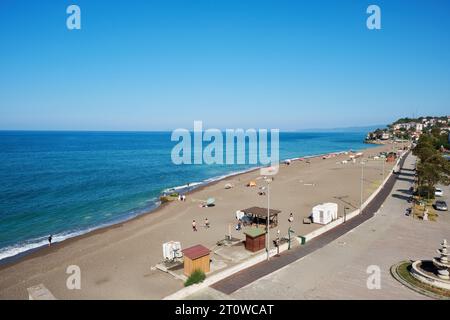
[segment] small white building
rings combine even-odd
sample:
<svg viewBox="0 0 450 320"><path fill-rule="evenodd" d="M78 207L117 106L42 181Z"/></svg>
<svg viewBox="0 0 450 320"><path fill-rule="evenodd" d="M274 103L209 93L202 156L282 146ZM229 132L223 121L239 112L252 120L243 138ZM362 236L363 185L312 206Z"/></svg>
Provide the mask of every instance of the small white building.
<svg viewBox="0 0 450 320"><path fill-rule="evenodd" d="M383 134L382 132L381 139L382 140L388 140L390 138L390 134L385 132Z"/></svg>
<svg viewBox="0 0 450 320"><path fill-rule="evenodd" d="M337 219L338 215L338 205L335 203L324 203L322 204L316 205L312 210L312 215L311 215L313 223L323 224L327 224L336 219Z"/></svg>
<svg viewBox="0 0 450 320"><path fill-rule="evenodd" d="M181 253L181 246L180 242L176 241L168 241L170 242L163 243L163 255L164 259L169 260L176 259L174 258L179 258L182 256Z"/></svg>
<svg viewBox="0 0 450 320"><path fill-rule="evenodd" d="M416 123L415 131L418 132L422 132L423 130L423 124L421 123Z"/></svg>

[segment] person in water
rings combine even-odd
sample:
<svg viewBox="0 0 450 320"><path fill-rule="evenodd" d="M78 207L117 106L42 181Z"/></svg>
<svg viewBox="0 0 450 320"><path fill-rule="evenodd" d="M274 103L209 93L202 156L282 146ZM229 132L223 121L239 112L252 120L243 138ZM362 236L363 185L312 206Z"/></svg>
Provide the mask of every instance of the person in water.
<svg viewBox="0 0 450 320"><path fill-rule="evenodd" d="M52 235L51 234L48 238L48 242L49 244L47 245L51 246L52 239Z"/></svg>

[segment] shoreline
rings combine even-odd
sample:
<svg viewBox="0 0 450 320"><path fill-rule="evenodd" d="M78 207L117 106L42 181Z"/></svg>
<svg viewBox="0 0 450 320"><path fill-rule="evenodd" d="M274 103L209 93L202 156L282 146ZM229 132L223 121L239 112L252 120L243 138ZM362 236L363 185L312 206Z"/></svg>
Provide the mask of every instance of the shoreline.
<svg viewBox="0 0 450 320"><path fill-rule="evenodd" d="M0 259L0 270L10 267L22 262L38 257L44 256L63 248L75 242L86 238L104 233L110 230L116 229L121 227L128 223L136 221L150 215L154 215L169 205L172 201L162 203L156 200L154 209L146 210L132 217L106 225L101 225L76 235L54 243L50 246L46 245L39 246L19 253L18 254ZM253 172L262 168L264 166L258 166L243 170L233 172L221 176L208 178L202 181L197 185L182 194L191 195L201 191L208 187L213 186L227 179L233 178ZM312 159L321 158L325 156L333 154L338 155L348 152L358 152L363 151L377 147L377 145L373 145L367 148L355 150L346 150L334 151L326 153L282 159L279 162L280 166L285 161L289 160L293 162L296 161L301 161L301 159ZM164 190L169 190L179 187L177 186L171 188L167 188Z"/></svg>

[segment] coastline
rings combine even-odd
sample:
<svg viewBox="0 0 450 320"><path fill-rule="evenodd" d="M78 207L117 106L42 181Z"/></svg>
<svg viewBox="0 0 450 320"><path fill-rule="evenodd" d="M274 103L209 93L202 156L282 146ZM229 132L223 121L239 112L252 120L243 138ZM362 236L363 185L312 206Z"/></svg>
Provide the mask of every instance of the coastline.
<svg viewBox="0 0 450 320"><path fill-rule="evenodd" d="M217 241L222 239L227 230L235 221L235 210L253 206L267 207L267 197L258 195L259 188L265 184L256 167L248 172L240 172L195 188L188 193L186 202L174 201L162 204L154 210L121 223L98 229L34 251L0 265L0 299L14 297L18 299L26 299L26 288L42 283L59 299L82 299L89 298L119 299L125 297L133 299L159 299L182 288L182 282L152 267L161 262L162 257L161 244L168 241L180 241L183 249L199 243L215 251ZM309 215L311 209L315 204L325 202L337 202L341 216L344 204L356 209L359 205L360 191L360 167L356 164L342 162L350 157L343 151L303 157L292 160L290 165L281 164L280 170L270 188L270 207L282 210L279 219L279 229L284 232L289 226L288 219L289 212L294 212L296 218L292 226L297 235L305 235L319 228L318 224L302 224L303 218ZM370 161L364 172L365 179L364 198L367 199L373 193L381 181L381 162ZM77 265L84 271L83 290L68 290L65 286L66 268L71 265ZM355 152L363 151L365 157L371 157L392 146L378 146L351 151ZM198 204L210 197L216 198L216 207L203 208ZM213 226L208 230L203 228L202 223L207 216ZM194 234L191 227L192 219L196 219L200 228ZM243 233L232 228L231 233L234 238L242 239ZM257 188L246 187L247 182L253 180L257 182ZM224 188L225 182L232 183L234 187L228 190ZM276 228L271 228L271 238L276 236ZM237 262L225 261L225 265L231 267ZM220 256L214 254L212 258L221 260ZM336 154L330 158L322 157L329 154ZM346 195L345 200L340 200L342 195ZM391 170L390 166L386 166L386 170Z"/></svg>
<svg viewBox="0 0 450 320"><path fill-rule="evenodd" d="M53 242L51 246L45 245L40 246L18 253L18 254L0 259L0 270L9 267L26 260L42 256L64 247L78 240L84 239L90 236L101 234L110 230L122 227L125 224L142 218L150 214L156 214L171 203L171 201L163 203L157 200L153 209L143 211L133 216L120 221L114 222L110 224L98 226L86 231L82 231L78 234L57 242ZM263 166L257 166L245 170L241 170L229 173L221 176L208 178L200 182L196 185L182 194L191 195L201 191L208 187L212 186L227 179L236 177L259 170ZM333 154L338 155L349 151L340 150L332 152L314 155L302 156L291 158L281 159L279 163L281 166L285 160L300 161L300 159L314 159ZM366 149L352 150L350 151L358 152L370 149L370 147ZM165 189L166 190L171 190L179 187L177 186Z"/></svg>

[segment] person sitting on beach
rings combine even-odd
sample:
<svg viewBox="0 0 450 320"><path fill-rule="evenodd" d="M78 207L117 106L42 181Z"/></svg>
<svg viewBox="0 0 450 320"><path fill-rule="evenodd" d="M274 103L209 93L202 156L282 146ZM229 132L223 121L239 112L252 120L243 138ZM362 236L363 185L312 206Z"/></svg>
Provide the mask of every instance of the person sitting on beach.
<svg viewBox="0 0 450 320"><path fill-rule="evenodd" d="M197 231L196 222L194 219L192 223L192 228L195 233Z"/></svg>
<svg viewBox="0 0 450 320"><path fill-rule="evenodd" d="M205 228L210 228L210 223L208 219L209 218L205 218Z"/></svg>
<svg viewBox="0 0 450 320"><path fill-rule="evenodd" d="M290 215L288 219L288 220L291 224L294 220L293 214L291 212Z"/></svg>

